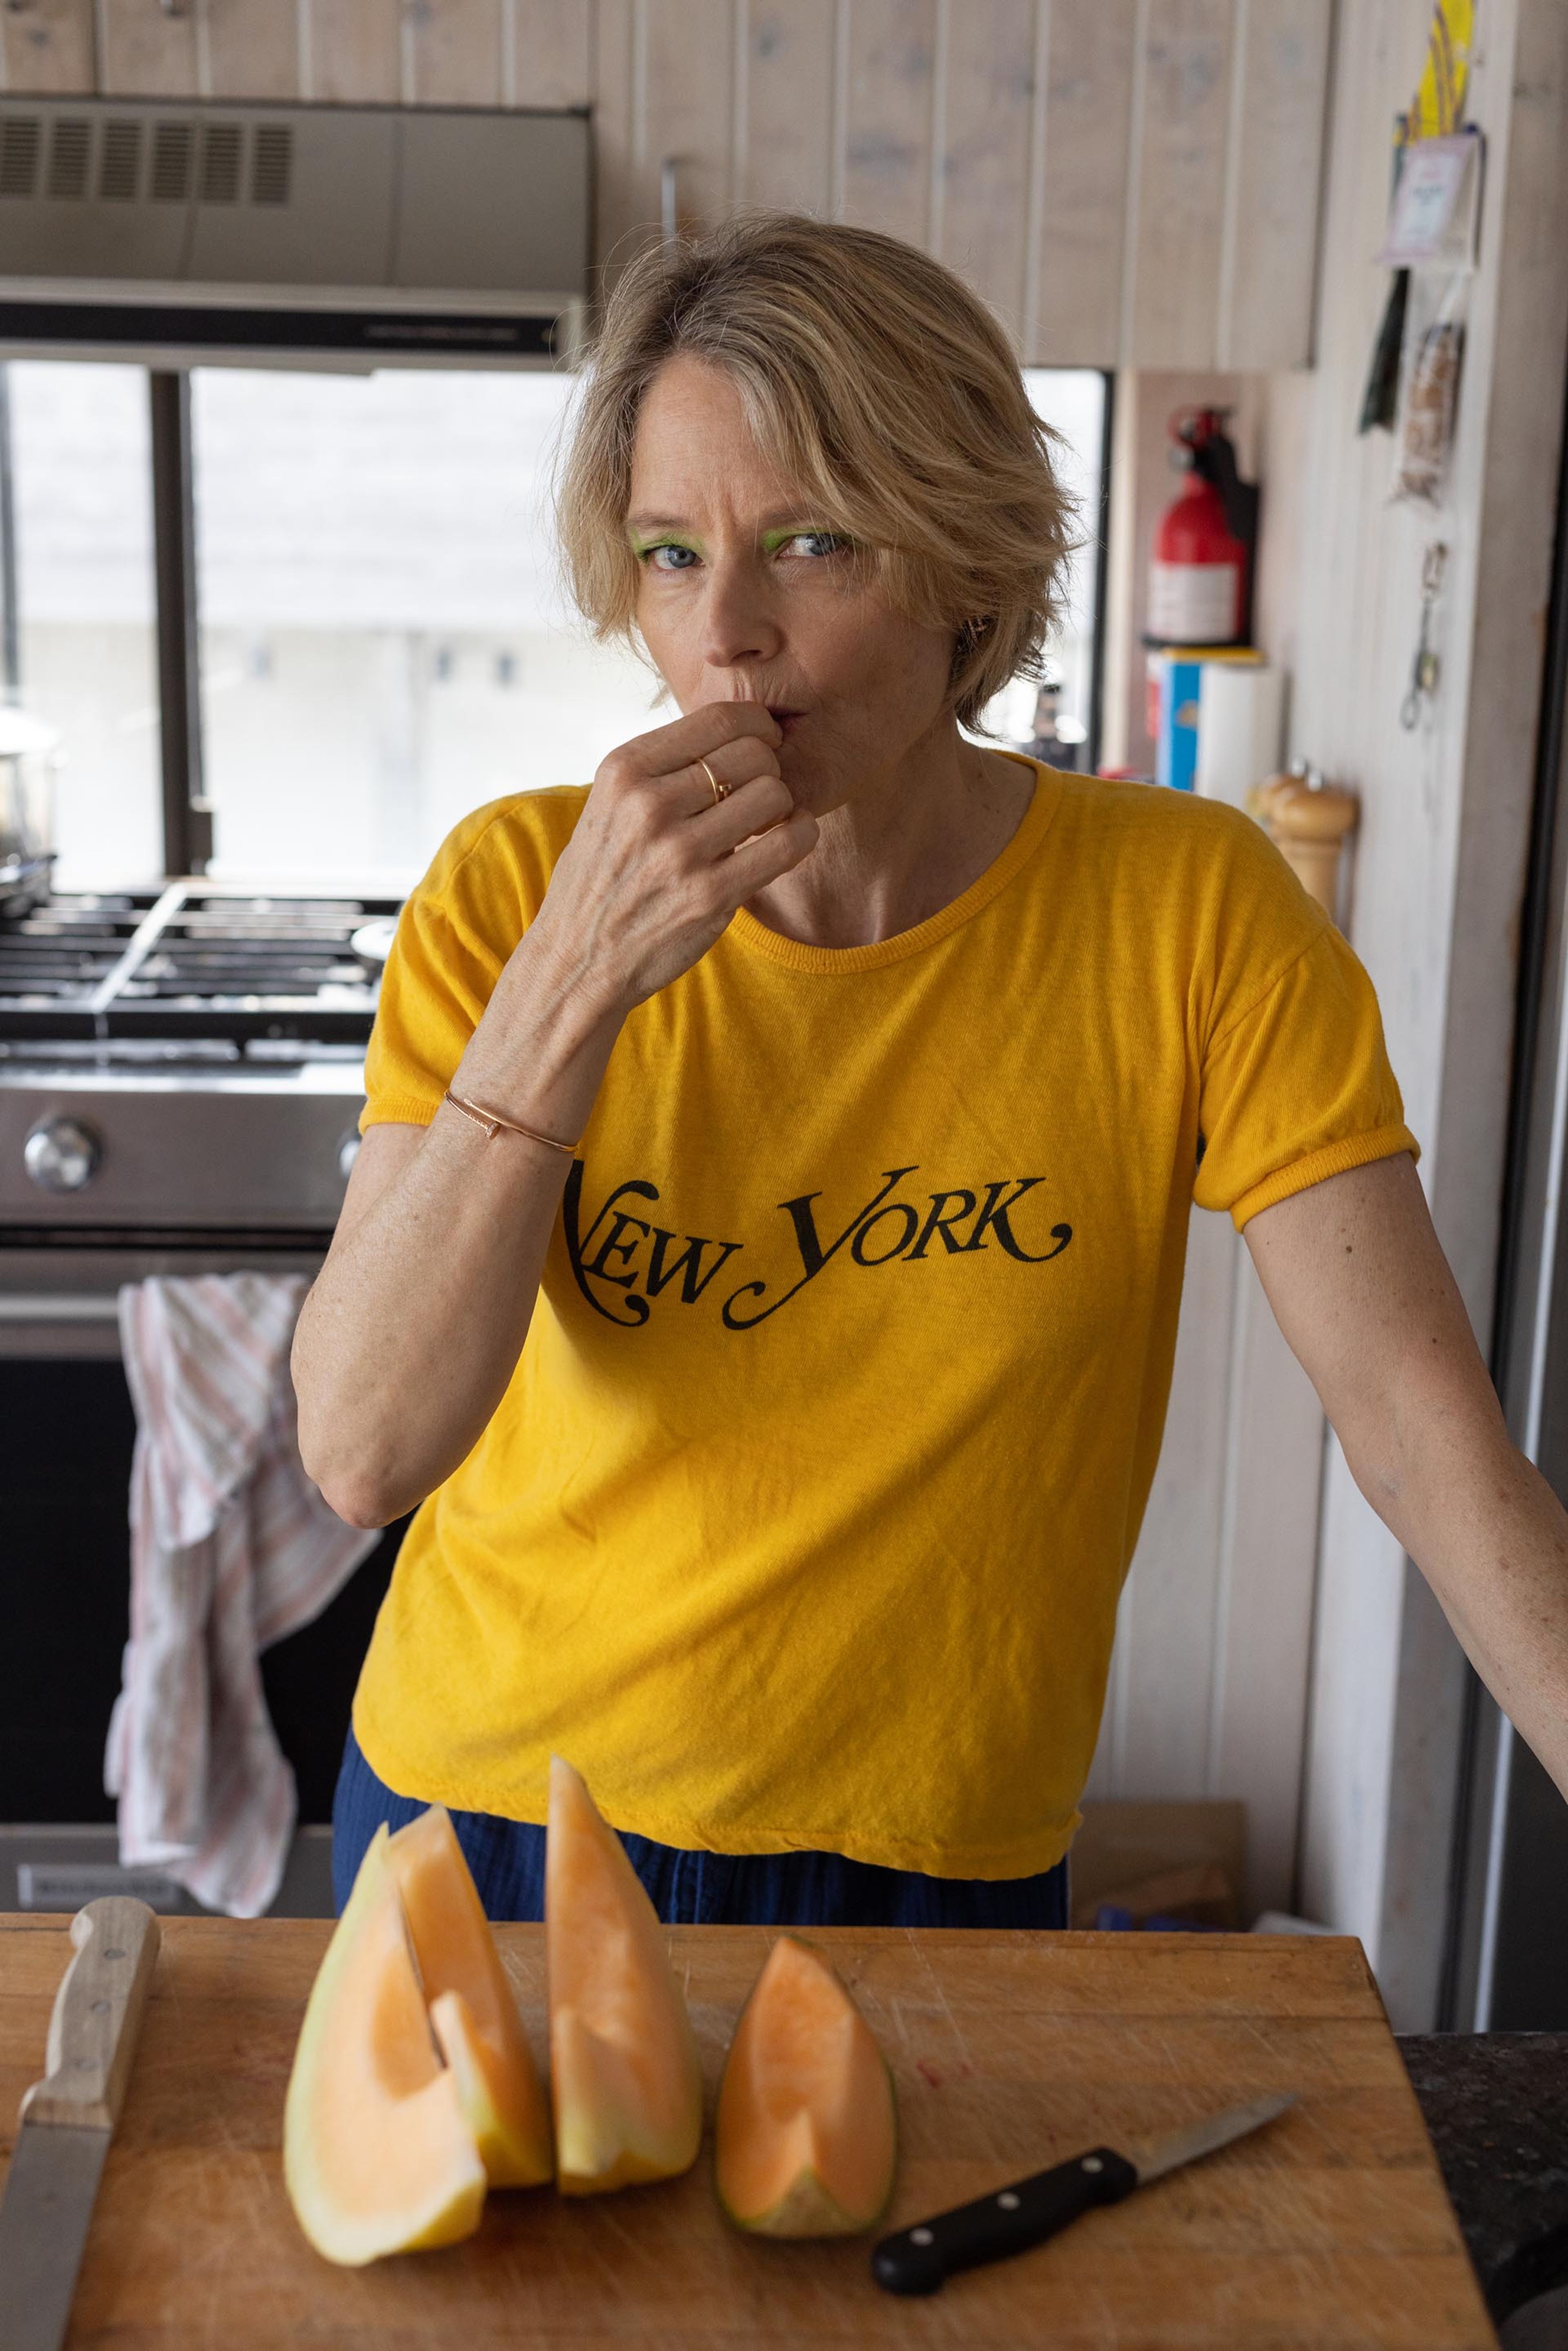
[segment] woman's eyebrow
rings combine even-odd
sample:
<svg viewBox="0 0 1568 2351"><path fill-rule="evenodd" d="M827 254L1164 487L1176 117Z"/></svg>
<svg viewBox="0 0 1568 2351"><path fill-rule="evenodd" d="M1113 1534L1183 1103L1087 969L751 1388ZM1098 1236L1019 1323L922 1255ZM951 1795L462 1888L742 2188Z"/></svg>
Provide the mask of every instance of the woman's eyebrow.
<svg viewBox="0 0 1568 2351"><path fill-rule="evenodd" d="M689 531L695 527L682 518L638 513L627 515L624 528L638 532L650 532L672 530ZM800 519L810 508L802 505L777 510L759 518L757 528L763 530Z"/></svg>

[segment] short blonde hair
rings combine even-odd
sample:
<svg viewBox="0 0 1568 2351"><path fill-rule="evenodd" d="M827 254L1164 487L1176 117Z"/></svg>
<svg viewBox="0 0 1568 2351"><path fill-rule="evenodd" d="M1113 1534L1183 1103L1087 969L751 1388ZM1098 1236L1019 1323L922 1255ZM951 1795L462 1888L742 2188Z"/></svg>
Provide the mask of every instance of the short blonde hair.
<svg viewBox="0 0 1568 2351"><path fill-rule="evenodd" d="M905 617L956 632L947 696L958 722L974 730L985 704L1014 676L1041 677L1046 641L1063 617L1066 562L1078 545L1074 512L1052 459L1061 437L1034 413L1013 350L989 309L955 274L909 244L876 231L780 211L739 212L713 233L646 250L628 266L610 298L555 484L565 584L600 642L617 636L634 646L638 561L625 533L638 409L659 367L679 352L721 367L735 382L758 444L810 500L812 521L850 537L862 549L864 577Z"/></svg>

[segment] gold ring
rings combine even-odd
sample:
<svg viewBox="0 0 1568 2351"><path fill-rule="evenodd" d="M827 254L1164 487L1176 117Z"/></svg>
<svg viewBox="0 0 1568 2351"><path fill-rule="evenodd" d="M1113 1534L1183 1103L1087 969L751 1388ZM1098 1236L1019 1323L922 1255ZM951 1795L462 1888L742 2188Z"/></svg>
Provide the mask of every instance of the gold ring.
<svg viewBox="0 0 1568 2351"><path fill-rule="evenodd" d="M727 783L722 783L715 777L706 759L699 758L696 763L702 767L706 776L713 792L716 806L728 795L733 788Z"/></svg>

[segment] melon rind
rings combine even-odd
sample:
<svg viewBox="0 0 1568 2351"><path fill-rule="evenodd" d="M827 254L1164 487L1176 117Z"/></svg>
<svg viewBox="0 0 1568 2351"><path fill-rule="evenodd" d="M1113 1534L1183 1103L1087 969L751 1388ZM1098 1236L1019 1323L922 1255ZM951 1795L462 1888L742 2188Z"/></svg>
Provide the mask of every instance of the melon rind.
<svg viewBox="0 0 1568 2351"><path fill-rule="evenodd" d="M337 2263L357 2267L390 2253L449 2244L471 2235L480 2223L486 2186L486 2171L449 2073L435 2054L395 1880L387 1862L388 1832L383 1824L371 1843L312 1987L292 2067L285 2105L283 2160L286 2187L301 2228L319 2253Z"/></svg>
<svg viewBox="0 0 1568 2351"><path fill-rule="evenodd" d="M701 2146L704 2086L696 2043L656 1913L616 1834L601 1818L580 1776L559 1757L551 1764L547 1856L547 1938L557 2185L563 2195L586 2195L674 2176L689 2169Z"/></svg>
<svg viewBox="0 0 1568 2351"><path fill-rule="evenodd" d="M729 2220L745 2232L783 2238L857 2235L876 2225L892 2198L897 2158L896 2105L891 2072L853 1999L829 1961L792 1937L781 1936L775 1943L742 2013L727 2056L716 2114L715 2184L720 2204ZM806 2027L817 2035L796 2083L790 2074L790 2005L807 2004ZM775 2191L759 2200L755 2185L760 2174ZM859 2180L861 2194L846 2193Z"/></svg>

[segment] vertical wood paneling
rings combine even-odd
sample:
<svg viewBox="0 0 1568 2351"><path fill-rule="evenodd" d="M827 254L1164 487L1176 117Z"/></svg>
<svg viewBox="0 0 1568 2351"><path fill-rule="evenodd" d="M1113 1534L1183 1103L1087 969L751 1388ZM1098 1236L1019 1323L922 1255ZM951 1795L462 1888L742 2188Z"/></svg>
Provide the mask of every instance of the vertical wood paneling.
<svg viewBox="0 0 1568 2351"><path fill-rule="evenodd" d="M1568 16L1558 0L1508 0L1488 13L1472 69L1469 113L1488 139L1488 178L1449 480L1441 508L1387 505L1389 442L1354 431L1387 274L1353 260L1375 251L1388 209L1390 115L1405 103L1430 13L1416 0L1345 0L1339 11L1318 349L1310 390L1309 462L1291 744L1362 789L1353 940L1373 979L1437 1230L1484 1347L1492 1301L1518 943L1552 534L1549 484L1559 459L1567 324ZM1363 1936L1397 2030L1432 2031L1458 1750L1452 1705L1464 1668L1395 1538L1372 1513L1337 1444L1327 1454L1303 1844L1302 1899L1314 1915ZM1433 711L1409 732L1396 718L1415 640L1422 545L1438 538L1452 549L1437 621L1444 667Z"/></svg>
<svg viewBox="0 0 1568 2351"><path fill-rule="evenodd" d="M1124 363L1133 366L1213 367L1216 362L1230 96L1232 0L1148 0L1143 61L1143 101L1135 156L1132 279L1128 289Z"/></svg>
<svg viewBox="0 0 1568 2351"><path fill-rule="evenodd" d="M1130 1579L1130 1599L1118 1636L1116 1679L1120 1715L1113 1752L1118 1793L1137 1796L1196 1796L1207 1793L1209 1708L1214 1662L1215 1606L1219 1574L1238 1241L1228 1217L1193 1211L1177 1345L1164 1444Z"/></svg>
<svg viewBox="0 0 1568 2351"><path fill-rule="evenodd" d="M632 251L660 233L660 162L674 155L683 225L712 225L737 204L773 205L872 225L940 255L991 304L1030 365L1188 367L1286 368L1308 358L1318 179L1332 0L189 0L177 16L155 0L97 0L99 87L107 94L593 108L598 257L605 287ZM0 9L0 79L16 90L92 87L94 0L28 0Z"/></svg>
<svg viewBox="0 0 1568 2351"><path fill-rule="evenodd" d="M745 115L737 201L829 215L832 210L835 0L753 0L748 11Z"/></svg>
<svg viewBox="0 0 1568 2351"><path fill-rule="evenodd" d="M1317 1396L1280 1332L1244 1246L1226 1217L1193 1214L1173 1383L1161 1458L1119 1614L1104 1722L1086 1796L1136 1799L1239 1798L1248 1805L1249 1909L1293 1907L1298 1824L1306 1733L1324 1422Z"/></svg>
<svg viewBox="0 0 1568 2351"><path fill-rule="evenodd" d="M643 165L644 203L653 220L659 218L659 172L663 158L678 158L677 190L678 219L682 229L716 225L731 208L735 28L733 0L639 0L645 16Z"/></svg>
<svg viewBox="0 0 1568 2351"><path fill-rule="evenodd" d="M849 10L842 203L842 217L926 246L929 229L937 0L843 0Z"/></svg>
<svg viewBox="0 0 1568 2351"><path fill-rule="evenodd" d="M1267 371L1293 366L1311 350L1313 276L1333 0L1242 0L1241 34L1225 260L1220 298L1218 365Z"/></svg>
<svg viewBox="0 0 1568 2351"><path fill-rule="evenodd" d="M217 98L297 100L301 95L298 0L205 0L199 24L199 57L203 94Z"/></svg>
<svg viewBox="0 0 1568 2351"><path fill-rule="evenodd" d="M502 0L403 0L412 47L412 99L423 104L498 106L502 101Z"/></svg>
<svg viewBox="0 0 1568 2351"><path fill-rule="evenodd" d="M592 0L503 0L503 52L509 65L504 96L507 103L521 106L560 108L580 106L589 102L591 91Z"/></svg>
<svg viewBox="0 0 1568 2351"><path fill-rule="evenodd" d="M92 0L32 0L25 10L0 9L0 72L5 90L40 94L90 91L94 86Z"/></svg>
<svg viewBox="0 0 1568 2351"><path fill-rule="evenodd" d="M176 17L166 14L157 0L99 0L100 86L104 94L115 96L144 95L188 98L199 95L197 30L193 11Z"/></svg>
<svg viewBox="0 0 1568 2351"><path fill-rule="evenodd" d="M593 64L596 249L599 296L606 296L634 250L653 233L633 195L636 139L633 0L596 0L593 30Z"/></svg>
<svg viewBox="0 0 1568 2351"><path fill-rule="evenodd" d="M338 103L394 103L401 93L401 47L400 11L394 0L306 0L307 88L312 99Z"/></svg>
<svg viewBox="0 0 1568 2351"><path fill-rule="evenodd" d="M937 254L998 310L1021 350L1025 301L1025 274L1036 18L1035 0L962 0L946 16L944 34L945 135L939 162L942 183Z"/></svg>
<svg viewBox="0 0 1568 2351"><path fill-rule="evenodd" d="M1043 169L1040 174L1041 211L1035 239L1039 254L1031 364L1065 366L1113 364L1119 349L1130 128L1137 0L1040 0L1048 10Z"/></svg>
<svg viewBox="0 0 1568 2351"><path fill-rule="evenodd" d="M1248 1805L1250 1907L1294 1907L1299 1815L1305 1749L1324 1422L1317 1395L1278 1327L1243 1241L1238 1239L1236 1306L1230 1379L1231 1410L1225 1445L1227 1491L1215 1635L1207 1794L1241 1798Z"/></svg>

